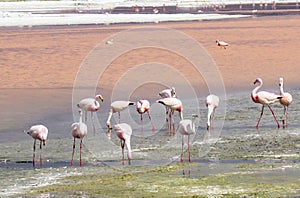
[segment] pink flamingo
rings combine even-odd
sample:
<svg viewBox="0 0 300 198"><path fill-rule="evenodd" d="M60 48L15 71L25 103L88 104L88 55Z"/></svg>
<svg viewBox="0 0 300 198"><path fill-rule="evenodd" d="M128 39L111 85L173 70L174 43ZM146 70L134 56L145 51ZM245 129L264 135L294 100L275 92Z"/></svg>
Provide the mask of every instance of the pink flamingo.
<svg viewBox="0 0 300 198"><path fill-rule="evenodd" d="M164 98L156 101L158 103L160 103L164 105L170 109L172 110L169 113L169 119L170 121L169 126L170 134L172 134L172 130L173 132L175 128L174 123L172 123L173 118L174 114L174 111L178 111L180 118L181 121L183 118L182 112L183 110L182 102L179 99L175 98Z"/></svg>
<svg viewBox="0 0 300 198"><path fill-rule="evenodd" d="M176 92L175 87L170 87L172 88L162 90L158 95L162 98L176 98ZM168 122L168 119L169 109L166 105L166 122Z"/></svg>
<svg viewBox="0 0 300 198"><path fill-rule="evenodd" d="M132 129L131 126L125 123L121 123L119 124L114 125L114 129L116 134L119 138L121 142L122 154L122 163L124 166L125 162L124 151L125 143L127 148L128 152L127 154L128 156L128 163L130 166L132 157L131 150L131 146L130 141L132 133Z"/></svg>
<svg viewBox="0 0 300 198"><path fill-rule="evenodd" d="M292 102L293 99L291 94L290 94L286 92L284 92L283 87L283 78L279 78L279 80L280 94L282 98L280 98L280 102L284 107L284 111L285 121L284 119L282 120L283 124L283 128L287 127L288 125L287 121L288 117L288 107Z"/></svg>
<svg viewBox="0 0 300 198"><path fill-rule="evenodd" d="M74 137L73 148L71 163L69 164L74 165L73 158L74 158L75 142L76 138L79 139L80 139L80 166L82 166L82 141L85 136L86 136L87 132L87 126L86 124L82 122L82 110L79 110L80 117L79 118L79 122L76 122L71 125L71 128L73 139Z"/></svg>
<svg viewBox="0 0 300 198"><path fill-rule="evenodd" d="M140 100L137 102L136 109L139 114L141 114L141 122L143 122L143 114L147 112L148 114L148 116L152 126L152 131L155 131L155 128L152 122L151 116L149 112L150 106L150 102L147 100Z"/></svg>
<svg viewBox="0 0 300 198"><path fill-rule="evenodd" d="M260 116L256 126L257 129L258 127L263 114L264 108L264 107L266 104L269 108L277 124L278 128L280 128L280 125L276 118L274 113L270 105L279 100L282 96L272 93L264 91L257 91L262 87L263 83L263 82L261 78L257 78L254 82L254 84L258 83L258 86L252 90L251 97L253 101L253 102L262 104L262 108Z"/></svg>
<svg viewBox="0 0 300 198"><path fill-rule="evenodd" d="M218 40L216 40L216 42L219 47L223 47L225 50L227 46L228 46L230 45L226 42Z"/></svg>
<svg viewBox="0 0 300 198"><path fill-rule="evenodd" d="M102 95L99 94L94 97L96 98L87 98L83 99L77 104L78 108L79 108L85 112L85 121L87 121L87 112L90 111L91 113L91 117L93 126L94 134L95 136L96 131L94 123L93 112L96 112L100 107L100 103L96 100L99 100L103 102L104 99L103 99Z"/></svg>
<svg viewBox="0 0 300 198"><path fill-rule="evenodd" d="M213 129L213 122L215 110L218 107L219 103L219 97L213 94L211 94L207 96L206 101L206 107L208 108L207 121L207 130L212 129Z"/></svg>
<svg viewBox="0 0 300 198"><path fill-rule="evenodd" d="M48 134L48 128L43 125L33 125L35 126L30 126L32 127L28 130L30 131L23 131L25 132L31 136L34 140L33 151L33 166L35 169L35 162L36 144L36 140L40 140L40 165L41 167L43 163L42 160L42 142L44 146L45 146Z"/></svg>
<svg viewBox="0 0 300 198"><path fill-rule="evenodd" d="M108 118L106 124L109 129L111 129L111 125L110 121L113 114L114 113L118 112L119 118L119 124L120 122L120 112L124 110L129 106L131 105L135 105L135 102L127 101L115 101L111 103L111 110L110 110Z"/></svg>
<svg viewBox="0 0 300 198"><path fill-rule="evenodd" d="M183 162L183 153L184 141L184 137L185 135L188 136L188 148L189 162L191 162L190 149L190 135L195 134L196 130L195 129L195 121L198 116L197 114L193 114L192 116L192 120L186 119L180 121L179 124L177 131L179 131L181 133L182 137L182 148L181 157L180 161Z"/></svg>

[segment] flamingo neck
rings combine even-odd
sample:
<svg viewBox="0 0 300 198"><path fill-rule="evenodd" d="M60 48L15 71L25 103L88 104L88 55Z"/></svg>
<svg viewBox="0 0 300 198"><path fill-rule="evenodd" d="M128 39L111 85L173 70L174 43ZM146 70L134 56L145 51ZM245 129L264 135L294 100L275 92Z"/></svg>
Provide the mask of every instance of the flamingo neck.
<svg viewBox="0 0 300 198"><path fill-rule="evenodd" d="M196 118L192 118L192 131L195 132L195 122Z"/></svg>
<svg viewBox="0 0 300 198"><path fill-rule="evenodd" d="M261 83L255 88L254 88L251 95L253 96L251 97L256 97L258 90L262 87L262 83Z"/></svg>
<svg viewBox="0 0 300 198"><path fill-rule="evenodd" d="M283 84L281 82L280 87L280 95L284 95Z"/></svg>

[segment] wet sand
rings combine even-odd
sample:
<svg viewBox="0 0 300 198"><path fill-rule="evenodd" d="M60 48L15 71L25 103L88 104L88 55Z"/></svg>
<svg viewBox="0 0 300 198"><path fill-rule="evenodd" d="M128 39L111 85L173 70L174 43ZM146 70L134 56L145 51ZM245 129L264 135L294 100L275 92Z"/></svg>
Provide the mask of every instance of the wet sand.
<svg viewBox="0 0 300 198"><path fill-rule="evenodd" d="M300 60L298 50L300 46L300 39L298 35L300 28L299 22L300 16L278 16L230 20L172 23L128 25L88 26L37 27L29 28L0 28L1 70L2 76L0 84L0 88L71 88L81 63L90 51L99 43L116 33L132 28L147 26L174 28L187 34L202 44L215 61L221 72L227 91L247 91L252 88L253 79L260 77L264 79L266 87L276 87L279 76L283 76L287 87L297 87L299 72L298 67ZM193 78L193 71L182 70L182 65L188 64L184 59L180 59L173 54L166 53L162 55L160 51L146 50L138 52L132 52L119 58L113 62L108 71L110 79L118 79L119 72L110 72L121 64L125 72L130 65L153 60L167 64L179 69L191 79ZM226 50L218 48L215 43L216 39L223 40L231 44ZM100 87L110 89L111 83L108 78L102 81ZM198 81L192 81L193 85L197 85Z"/></svg>

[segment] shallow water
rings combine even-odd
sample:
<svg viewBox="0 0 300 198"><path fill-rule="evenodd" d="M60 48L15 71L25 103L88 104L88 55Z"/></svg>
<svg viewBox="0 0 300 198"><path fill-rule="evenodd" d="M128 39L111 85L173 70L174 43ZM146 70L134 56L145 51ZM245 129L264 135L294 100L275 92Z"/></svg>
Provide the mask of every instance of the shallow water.
<svg viewBox="0 0 300 198"><path fill-rule="evenodd" d="M73 121L71 102L72 89L48 89L44 90L36 89L21 90L17 89L1 90L1 109L5 113L1 114L0 135L0 178L7 178L0 181L0 195L9 196L18 193L26 193L29 188L57 183L61 181L60 179L71 175L80 175L92 171L99 173L107 171L115 172L124 171L121 165L121 150L118 139L112 133L112 140L107 140L105 123L109 110L108 105L103 105L99 111L95 120L97 132L94 136L89 114L88 121L89 131L87 136L84 140L83 155L84 167L79 167L78 141L76 146L75 159L75 167L69 166L72 150L73 141L70 131L70 126ZM282 141L299 139L300 135L299 117L300 113L298 99L300 95L300 90L289 90L295 100L289 109L289 125L288 129L277 128L272 116L267 107L258 131L255 127L262 105L252 103L249 93L236 93L228 94L221 107L216 112L215 129L209 133L206 129L206 108L204 104L204 97L197 100L183 100L184 108L184 117L188 118L194 113L200 113L200 118L197 122L197 133L192 138L192 160L198 165L194 166L187 166L174 174L187 176L191 178L197 178L212 175L249 171L248 167L244 170L238 167L246 165L275 164L275 168L271 167L264 169L256 167L252 177L266 180L268 182L274 182L284 180L296 182L299 177L299 145L273 150L261 154L260 158L268 156L274 160L265 162L248 156L257 156L254 148L245 148L248 152L241 153L246 157L241 158L240 153L236 153L237 159L220 159L215 152L221 146L228 147L226 142L230 141L234 142L229 147L236 147L237 151L243 144L235 143L236 139L241 142L253 141L270 143L273 147L277 140L281 145L285 145ZM143 117L145 124L142 129L139 116L133 108L129 108L128 115L123 116L120 120L130 123L133 127L133 135L131 141L133 151L132 170L143 170L152 169L157 166L178 162L181 152L181 135L170 136L165 121L164 108L158 104L153 104L151 113L157 130L153 132L147 116ZM44 165L40 168L37 164L37 169L32 168L32 138L21 131L36 123L45 123L49 128L49 140L43 150ZM278 119L281 119L283 108L279 103L272 106ZM218 150L221 156L231 156L225 148L223 152ZM14 103L16 111L12 111L9 104ZM226 109L226 115L222 114L221 108ZM178 117L175 112L175 120L178 121ZM187 160L187 151L183 157ZM32 101L32 97L40 99ZM39 151L37 151L37 160L38 162ZM116 114L113 121L117 120ZM125 170L130 172L130 168Z"/></svg>

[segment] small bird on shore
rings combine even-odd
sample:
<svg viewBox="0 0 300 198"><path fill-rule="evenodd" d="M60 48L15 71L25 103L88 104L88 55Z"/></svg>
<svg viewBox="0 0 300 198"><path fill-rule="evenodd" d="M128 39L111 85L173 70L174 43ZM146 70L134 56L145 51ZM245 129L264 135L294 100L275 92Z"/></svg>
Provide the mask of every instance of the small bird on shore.
<svg viewBox="0 0 300 198"><path fill-rule="evenodd" d="M230 45L226 42L218 40L216 40L217 46L222 47L223 47L225 50L227 46L228 46Z"/></svg>
<svg viewBox="0 0 300 198"><path fill-rule="evenodd" d="M184 136L188 136L188 150L189 162L191 162L190 149L190 135L195 134L196 130L195 129L195 121L198 116L197 114L193 114L192 116L192 120L186 119L180 121L179 124L177 131L181 133L182 137L182 149L180 161L183 162L183 154L184 140Z"/></svg>
<svg viewBox="0 0 300 198"><path fill-rule="evenodd" d="M284 92L283 85L283 78L281 78L283 77L279 78L280 95L283 98L280 98L280 102L284 107L284 113L285 119L282 120L283 124L283 128L287 127L288 125L288 121L287 123L288 117L288 106L292 103L293 99L291 94L287 92Z"/></svg>
<svg viewBox="0 0 300 198"><path fill-rule="evenodd" d="M123 166L125 163L124 150L125 145L126 143L127 150L128 162L129 166L131 164L132 154L131 146L130 141L132 133L132 129L131 126L126 123L122 123L114 125L114 130L116 134L120 140L121 141L122 155L122 162Z"/></svg>
<svg viewBox="0 0 300 198"><path fill-rule="evenodd" d="M213 129L213 122L215 110L218 107L219 103L219 97L213 94L211 94L207 96L206 101L206 106L208 110L207 117L207 130L212 129Z"/></svg>
<svg viewBox="0 0 300 198"><path fill-rule="evenodd" d="M256 88L255 87L251 93L251 97L253 101L253 102L262 104L262 108L260 116L256 126L257 130L263 114L264 108L266 106L268 106L277 124L277 127L280 128L280 125L275 116L274 112L270 106L272 104L278 101L282 98L282 96L272 93L265 91L257 91L262 87L263 83L263 82L261 78L256 78L256 79L253 84L257 84L258 82L258 86Z"/></svg>
<svg viewBox="0 0 300 198"><path fill-rule="evenodd" d="M109 114L106 124L109 129L113 128L111 126L111 125L110 121L113 114L117 112L119 116L119 122L117 123L120 123L120 119L121 117L120 112L126 109L128 106L135 105L135 102L127 101L115 101L111 103L111 109L109 113Z"/></svg>
<svg viewBox="0 0 300 198"><path fill-rule="evenodd" d="M69 164L74 165L74 160L73 162L74 157L75 143L76 139L80 139L80 166L82 166L82 142L84 137L86 136L87 132L87 126L82 120L82 110L79 110L80 117L79 118L79 122L76 122L71 125L71 127L72 135L74 139L73 144L73 149L71 163Z"/></svg>
<svg viewBox="0 0 300 198"><path fill-rule="evenodd" d="M36 140L39 140L40 142L40 165L41 167L43 163L42 160L42 143L45 146L48 134L48 130L46 126L42 125L34 125L27 131L23 131L28 134L34 139L33 150L33 166L35 169L35 164L36 146Z"/></svg>
<svg viewBox="0 0 300 198"><path fill-rule="evenodd" d="M139 100L136 104L136 108L137 112L141 115L141 121L143 125L143 114L147 112L148 116L152 126L152 131L155 131L155 128L152 122L151 116L149 111L150 107L150 102L147 100Z"/></svg>
<svg viewBox="0 0 300 198"><path fill-rule="evenodd" d="M102 103L104 99L102 96L102 95L99 94L94 97L96 98L87 98L83 99L77 104L78 108L82 110L85 114L85 121L87 121L87 112L90 111L91 113L91 117L93 126L94 134L95 136L96 131L94 123L93 113L99 110L100 106L100 103L96 100L100 100Z"/></svg>

